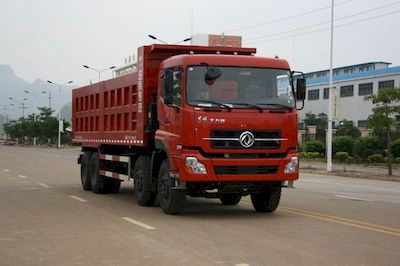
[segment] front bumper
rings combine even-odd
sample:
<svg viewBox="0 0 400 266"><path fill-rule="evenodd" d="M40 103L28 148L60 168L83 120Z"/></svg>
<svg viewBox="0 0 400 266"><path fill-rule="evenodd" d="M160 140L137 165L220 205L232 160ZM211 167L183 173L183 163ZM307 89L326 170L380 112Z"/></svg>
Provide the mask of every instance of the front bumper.
<svg viewBox="0 0 400 266"><path fill-rule="evenodd" d="M297 166L294 172L290 173L285 173L284 170L286 165L291 161L292 157L297 156L297 151L289 151L284 158L247 159L205 158L199 151L193 150L186 150L182 149L179 156L174 157L174 162L178 170L179 176L179 181L184 182L213 182L236 181L280 181L297 180L299 172ZM195 174L186 166L186 157L196 157L199 162L205 165L208 174Z"/></svg>

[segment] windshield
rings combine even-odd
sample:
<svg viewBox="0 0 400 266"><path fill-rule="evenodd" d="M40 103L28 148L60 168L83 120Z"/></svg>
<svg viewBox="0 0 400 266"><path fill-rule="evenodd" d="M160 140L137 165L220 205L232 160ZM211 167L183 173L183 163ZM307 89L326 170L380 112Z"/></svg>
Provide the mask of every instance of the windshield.
<svg viewBox="0 0 400 266"><path fill-rule="evenodd" d="M294 105L294 99L292 93L290 70L262 68L236 67L220 67L201 65L203 66L191 66L187 67L187 88L186 86L187 104L206 107L227 105L233 108L251 108L255 109L266 108L292 108Z"/></svg>

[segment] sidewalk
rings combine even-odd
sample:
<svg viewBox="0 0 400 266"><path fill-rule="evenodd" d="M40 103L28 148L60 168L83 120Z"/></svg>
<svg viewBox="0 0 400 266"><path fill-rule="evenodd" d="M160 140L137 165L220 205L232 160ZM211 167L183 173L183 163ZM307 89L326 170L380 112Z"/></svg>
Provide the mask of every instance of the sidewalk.
<svg viewBox="0 0 400 266"><path fill-rule="evenodd" d="M393 176L389 177L387 167L375 166L362 165L352 164L345 165L345 172L343 164L333 164L332 166L333 172L327 172L326 167L326 162L311 161L307 161L303 160L300 163L301 172L310 173L316 173L320 174L341 176L359 178L374 179L379 180L396 181L400 181L400 169L396 168L393 169Z"/></svg>

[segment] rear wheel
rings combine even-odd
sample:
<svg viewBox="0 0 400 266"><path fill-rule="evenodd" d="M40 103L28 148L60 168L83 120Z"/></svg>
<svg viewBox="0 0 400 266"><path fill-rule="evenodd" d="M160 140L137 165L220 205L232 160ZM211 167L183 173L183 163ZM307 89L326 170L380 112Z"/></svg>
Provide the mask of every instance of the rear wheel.
<svg viewBox="0 0 400 266"><path fill-rule="evenodd" d="M169 174L169 166L168 161L166 158L162 163L160 167L158 179L158 200L163 211L168 214L176 214L180 212L184 205L186 196L186 191L182 190L174 189L174 185L175 183L173 178Z"/></svg>
<svg viewBox="0 0 400 266"><path fill-rule="evenodd" d="M157 195L155 191L152 191L152 186L151 165L151 161L150 156L139 156L135 163L133 174L134 182L134 186L136 197L137 203L142 206L149 206L154 205L155 200Z"/></svg>
<svg viewBox="0 0 400 266"><path fill-rule="evenodd" d="M281 195L281 188L280 186L276 186L265 191L258 193L251 194L251 199L253 206L257 212L272 212L276 210L279 204Z"/></svg>
<svg viewBox="0 0 400 266"><path fill-rule="evenodd" d="M90 179L92 191L97 194L105 193L104 186L105 188L104 184L105 180L103 176L100 176L99 169L99 154L96 152L94 152L91 157L90 164Z"/></svg>
<svg viewBox="0 0 400 266"><path fill-rule="evenodd" d="M220 201L221 201L223 205L236 205L240 202L241 198L241 195L239 194L231 193L229 194L224 194L220 197Z"/></svg>
<svg viewBox="0 0 400 266"><path fill-rule="evenodd" d="M90 166L91 152L87 151L85 152L84 152L81 158L81 182L83 189L87 191L91 190L90 173L89 168L90 170Z"/></svg>

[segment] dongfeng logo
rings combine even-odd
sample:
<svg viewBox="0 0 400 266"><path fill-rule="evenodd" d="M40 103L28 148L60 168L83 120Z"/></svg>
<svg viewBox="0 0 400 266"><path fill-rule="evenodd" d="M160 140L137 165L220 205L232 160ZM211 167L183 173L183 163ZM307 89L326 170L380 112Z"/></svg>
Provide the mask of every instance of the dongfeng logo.
<svg viewBox="0 0 400 266"><path fill-rule="evenodd" d="M254 135L250 132L248 131L244 131L244 132L240 134L239 139L240 144L244 147L247 148L251 147L254 143L255 139Z"/></svg>

